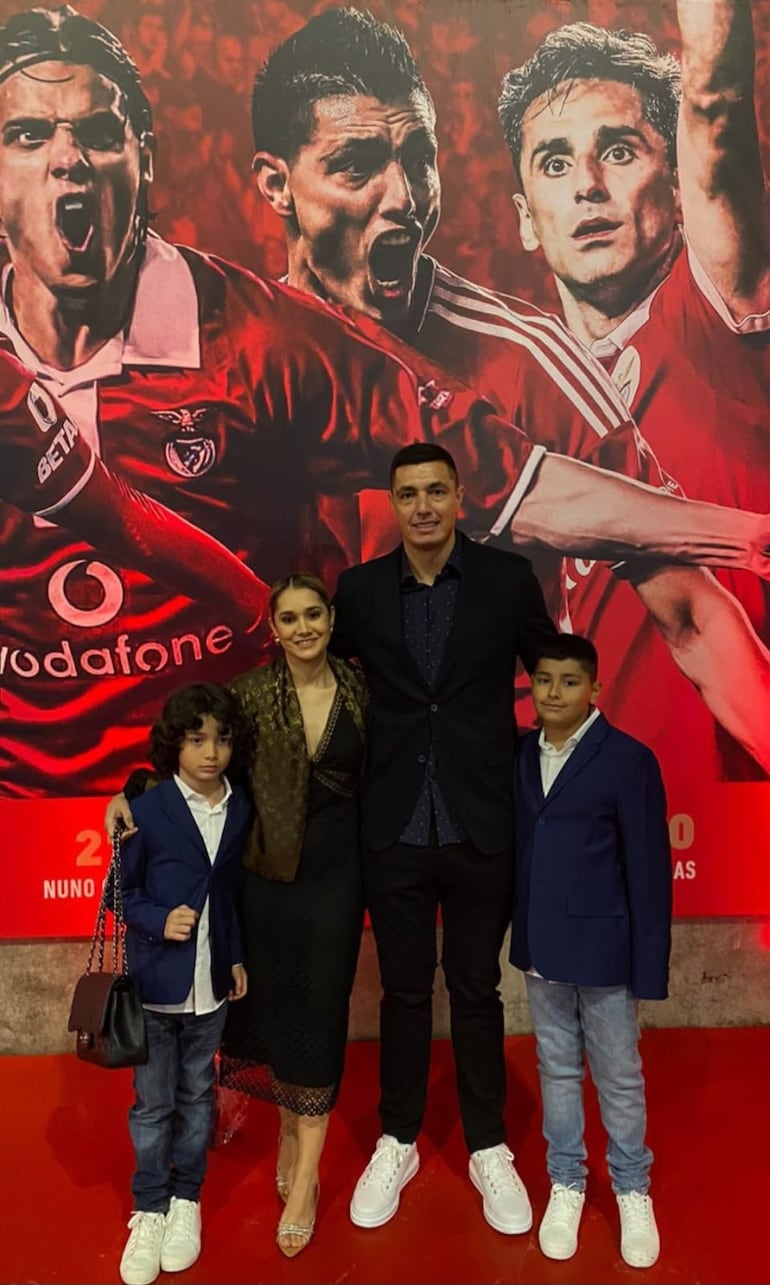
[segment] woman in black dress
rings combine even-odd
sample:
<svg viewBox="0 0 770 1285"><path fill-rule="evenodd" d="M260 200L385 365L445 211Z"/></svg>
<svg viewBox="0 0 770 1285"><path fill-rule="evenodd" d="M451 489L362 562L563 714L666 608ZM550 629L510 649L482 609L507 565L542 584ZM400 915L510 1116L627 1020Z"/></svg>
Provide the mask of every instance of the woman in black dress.
<svg viewBox="0 0 770 1285"><path fill-rule="evenodd" d="M233 685L255 734L251 778L257 818L244 862L239 898L248 984L247 999L230 1008L222 1046L221 1084L274 1102L281 1113L276 1184L287 1205L277 1231L278 1248L291 1257L307 1246L314 1230L319 1160L343 1070L349 1005L364 918L358 831L358 790L365 754L366 688L357 668L327 655L334 614L322 582L299 574L276 583L271 593L271 619L281 658L235 679Z"/></svg>

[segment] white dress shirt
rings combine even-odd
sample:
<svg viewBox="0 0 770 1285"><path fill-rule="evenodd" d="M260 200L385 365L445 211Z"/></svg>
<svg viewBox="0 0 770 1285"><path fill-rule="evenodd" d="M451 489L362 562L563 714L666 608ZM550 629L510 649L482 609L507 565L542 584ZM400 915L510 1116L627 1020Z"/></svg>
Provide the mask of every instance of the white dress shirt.
<svg viewBox="0 0 770 1285"><path fill-rule="evenodd" d="M581 740L599 716L600 710L595 707L586 719L559 750L545 738L545 729L541 729L539 737L539 751L541 782L544 796L547 796L559 773Z"/></svg>
<svg viewBox="0 0 770 1285"><path fill-rule="evenodd" d="M157 1012L206 1014L217 1010L225 1000L218 1000L214 994L211 979L211 960L209 924L209 899L207 896L198 921L193 985L185 1001L179 1004L167 1005L148 1004L143 1006ZM212 865L216 857L226 821L228 805L232 792L229 782L224 778L225 794L217 804L211 806L205 797L187 786L176 774L174 780L188 806L202 837L208 857Z"/></svg>

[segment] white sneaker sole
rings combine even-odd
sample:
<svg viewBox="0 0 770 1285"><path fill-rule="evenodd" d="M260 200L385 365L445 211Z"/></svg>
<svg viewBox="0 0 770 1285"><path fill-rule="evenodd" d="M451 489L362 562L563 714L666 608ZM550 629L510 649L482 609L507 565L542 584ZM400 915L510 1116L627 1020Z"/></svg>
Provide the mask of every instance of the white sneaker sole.
<svg viewBox="0 0 770 1285"><path fill-rule="evenodd" d="M361 1213L355 1209L355 1193L351 1201L349 1213L351 1222L356 1226L361 1228L372 1229L382 1226L392 1219L399 1207L401 1193L406 1185L418 1172L420 1165L419 1155L416 1151L406 1163L402 1172L401 1181L395 1189L391 1202L376 1214Z"/></svg>
<svg viewBox="0 0 770 1285"><path fill-rule="evenodd" d="M578 1246L576 1238L574 1246L565 1248L546 1247L538 1235L538 1243L542 1254L552 1260L561 1261L565 1261L571 1258L576 1254Z"/></svg>
<svg viewBox="0 0 770 1285"><path fill-rule="evenodd" d="M153 1274L151 1269L147 1269L143 1271L129 1266L124 1267L121 1261L119 1270L121 1281L126 1285L151 1285L157 1278L160 1272L160 1265L157 1271Z"/></svg>
<svg viewBox="0 0 770 1285"><path fill-rule="evenodd" d="M636 1254L632 1251L628 1251L624 1252L621 1247L621 1256L626 1264L631 1267L639 1269L644 1269L654 1266L657 1262L660 1254L660 1250L654 1251L644 1254Z"/></svg>
<svg viewBox="0 0 770 1285"><path fill-rule="evenodd" d="M183 1257L177 1256L164 1257L163 1251L161 1251L160 1268L162 1271L171 1273L188 1270L198 1259L201 1253L200 1246L197 1250Z"/></svg>
<svg viewBox="0 0 770 1285"><path fill-rule="evenodd" d="M474 1186L483 1198L483 1212L485 1220L498 1232L509 1235L522 1234L530 1230L533 1224L533 1216L531 1208L521 1219L510 1219L505 1222L497 1218L489 1208L484 1195L483 1187L472 1163L469 1166L469 1175Z"/></svg>

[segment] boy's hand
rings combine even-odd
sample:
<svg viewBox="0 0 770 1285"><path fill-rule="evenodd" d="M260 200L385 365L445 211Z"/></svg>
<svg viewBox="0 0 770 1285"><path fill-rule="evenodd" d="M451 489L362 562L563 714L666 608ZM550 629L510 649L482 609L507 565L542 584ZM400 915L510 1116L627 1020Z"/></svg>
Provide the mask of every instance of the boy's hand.
<svg viewBox="0 0 770 1285"><path fill-rule="evenodd" d="M196 911L183 904L172 910L167 917L164 929L164 938L171 941L184 942L190 939L193 930L199 916Z"/></svg>
<svg viewBox="0 0 770 1285"><path fill-rule="evenodd" d="M247 974L244 966L240 964L232 965L233 987L228 996L229 1001L235 1001L244 997L247 992Z"/></svg>
<svg viewBox="0 0 770 1285"><path fill-rule="evenodd" d="M121 842L126 838L137 831L137 827L135 826L129 804L124 794L120 793L112 797L106 809L104 824L108 839L111 844L114 831L118 821L122 821L124 826L121 836Z"/></svg>

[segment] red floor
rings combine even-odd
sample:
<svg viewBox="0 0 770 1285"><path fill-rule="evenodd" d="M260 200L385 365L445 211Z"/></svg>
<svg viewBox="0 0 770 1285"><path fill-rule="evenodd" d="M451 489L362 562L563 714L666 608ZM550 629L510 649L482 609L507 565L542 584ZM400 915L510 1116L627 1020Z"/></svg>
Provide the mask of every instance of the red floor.
<svg viewBox="0 0 770 1285"><path fill-rule="evenodd" d="M589 1101L587 1133L592 1169L578 1255L567 1263L550 1262L539 1253L535 1232L511 1238L496 1233L482 1220L479 1198L469 1183L457 1117L450 1047L445 1041L435 1043L428 1115L420 1146L423 1167L404 1194L398 1216L375 1232L355 1229L346 1217L350 1192L378 1131L375 1110L377 1044L352 1044L345 1083L324 1158L318 1228L310 1248L290 1263L275 1248L272 1235L281 1210L273 1190L275 1125L271 1108L252 1103L245 1125L228 1144L213 1150L204 1197L204 1252L195 1267L176 1277L161 1275L160 1282L235 1283L311 1282L315 1283L458 1282L666 1282L687 1285L767 1283L770 1278L767 1232L770 1028L647 1031L643 1041L652 1146L656 1154L653 1189L663 1248L657 1267L641 1272L625 1267L619 1255L616 1211L603 1164L604 1146L594 1101ZM71 1056L0 1059L0 1100L3 1104L0 1138L0 1279L5 1285L116 1282L128 1210L131 1157L124 1116L130 1097L130 1074L88 1068ZM510 1141L539 1218L547 1197L533 1043L528 1036L508 1040Z"/></svg>

